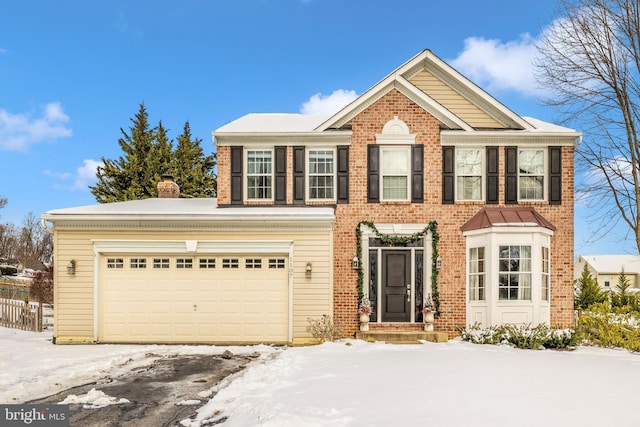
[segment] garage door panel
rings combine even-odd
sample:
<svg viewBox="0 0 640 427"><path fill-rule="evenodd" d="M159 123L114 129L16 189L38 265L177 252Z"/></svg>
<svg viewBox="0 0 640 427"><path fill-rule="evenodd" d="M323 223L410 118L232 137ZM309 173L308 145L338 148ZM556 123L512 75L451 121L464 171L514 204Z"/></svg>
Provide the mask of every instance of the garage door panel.
<svg viewBox="0 0 640 427"><path fill-rule="evenodd" d="M146 256L147 268L130 269L130 260L124 255L123 268L111 269L103 268L101 275L101 307L99 339L103 341L127 342L283 342L288 340L289 297L287 257L272 255L261 258L257 256L216 256L215 267L199 268L198 257L193 257L193 269L176 269L176 259L186 256L168 256L164 254L156 258L169 259L169 268L157 269L151 268L153 255ZM284 259L279 268L268 269L268 258ZM237 259L238 268L222 268L222 258L232 261ZM259 268L244 268L249 265Z"/></svg>

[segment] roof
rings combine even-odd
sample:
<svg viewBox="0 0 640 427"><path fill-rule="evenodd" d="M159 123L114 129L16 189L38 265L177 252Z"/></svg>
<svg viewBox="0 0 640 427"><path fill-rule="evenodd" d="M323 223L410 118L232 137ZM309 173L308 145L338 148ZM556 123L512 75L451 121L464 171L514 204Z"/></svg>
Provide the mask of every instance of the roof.
<svg viewBox="0 0 640 427"><path fill-rule="evenodd" d="M84 206L49 211L42 215L43 220L54 222L61 220L199 220L214 221L218 220L251 221L289 221L293 219L317 220L334 220L334 209L330 207L260 206L218 207L216 198L150 198L146 199Z"/></svg>
<svg viewBox="0 0 640 427"><path fill-rule="evenodd" d="M241 117L217 129L213 134L222 133L266 132L274 132L278 133L285 132L311 132L320 124L330 117L330 115L310 115L298 114L276 113L252 113Z"/></svg>
<svg viewBox="0 0 640 427"><path fill-rule="evenodd" d="M462 232L495 227L516 226L533 227L543 227L555 231L556 227L547 220L532 207L485 207L463 225L461 228Z"/></svg>
<svg viewBox="0 0 640 427"><path fill-rule="evenodd" d="M597 272L601 274L604 273L613 273L617 274L623 271L626 273L640 273L640 256L636 255L582 255L578 258L582 258L586 262Z"/></svg>

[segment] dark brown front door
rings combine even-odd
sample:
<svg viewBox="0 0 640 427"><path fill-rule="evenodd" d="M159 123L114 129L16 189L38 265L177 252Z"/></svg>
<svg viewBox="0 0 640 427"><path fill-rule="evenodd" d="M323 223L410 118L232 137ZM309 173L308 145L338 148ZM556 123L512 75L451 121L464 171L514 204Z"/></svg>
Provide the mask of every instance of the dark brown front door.
<svg viewBox="0 0 640 427"><path fill-rule="evenodd" d="M382 322L409 322L410 318L411 260L411 255L410 251L382 250L382 281L381 285L382 307Z"/></svg>

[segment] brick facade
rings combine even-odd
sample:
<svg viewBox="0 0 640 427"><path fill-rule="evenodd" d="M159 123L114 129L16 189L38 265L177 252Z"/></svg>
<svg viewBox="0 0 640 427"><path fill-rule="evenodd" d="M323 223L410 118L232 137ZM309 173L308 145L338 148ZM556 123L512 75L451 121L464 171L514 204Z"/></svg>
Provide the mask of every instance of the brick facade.
<svg viewBox="0 0 640 427"><path fill-rule="evenodd" d="M442 146L440 138L441 122L396 90L392 90L349 121L353 133L349 150L349 204L336 204L334 239L334 320L345 327L348 336L358 329L358 305L357 272L352 269L351 262L356 252L356 229L361 220L377 223L408 223L425 224L437 220L440 238L438 249L442 262L438 284L440 295L441 316L436 319L435 329L453 334L454 327L466 325L466 253L465 240L460 227L485 206L484 202L459 202L448 205L442 204ZM406 123L411 134L416 134L415 143L424 145L424 203L398 202L367 203L367 144L376 143L375 135L381 133L384 125L395 116ZM541 202L519 204L533 207L557 228L551 240L551 325L565 327L573 325L573 147L564 146L562 150L562 202L559 206ZM218 151L218 202L222 205L229 203L229 147L221 146ZM499 189L499 206L504 206L505 157L504 149L500 146L499 155L500 184ZM292 147L287 148L287 203L292 204ZM407 323L387 326L396 329L415 329L416 325ZM425 271L431 264L425 259Z"/></svg>

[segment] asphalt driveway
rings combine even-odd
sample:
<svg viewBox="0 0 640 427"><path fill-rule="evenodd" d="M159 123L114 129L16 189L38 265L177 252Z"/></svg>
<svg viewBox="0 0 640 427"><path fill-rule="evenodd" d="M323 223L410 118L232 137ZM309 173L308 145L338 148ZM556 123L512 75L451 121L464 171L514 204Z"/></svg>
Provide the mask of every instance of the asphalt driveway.
<svg viewBox="0 0 640 427"><path fill-rule="evenodd" d="M29 402L34 404L47 403L59 403L70 395L85 395L92 389L100 390L107 395L120 399L127 399L129 403L116 404L96 409L85 409L83 404L71 404L69 408L70 425L80 427L143 427L176 426L182 420L191 416L214 395L215 391L204 398L202 393L208 391L225 378L244 369L247 364L259 356L258 354L240 356L226 352L221 355L203 355L167 357L154 360L150 365L132 370L125 374L114 378L106 377L97 382L68 389L55 395ZM188 401L192 404L187 405L178 403Z"/></svg>

